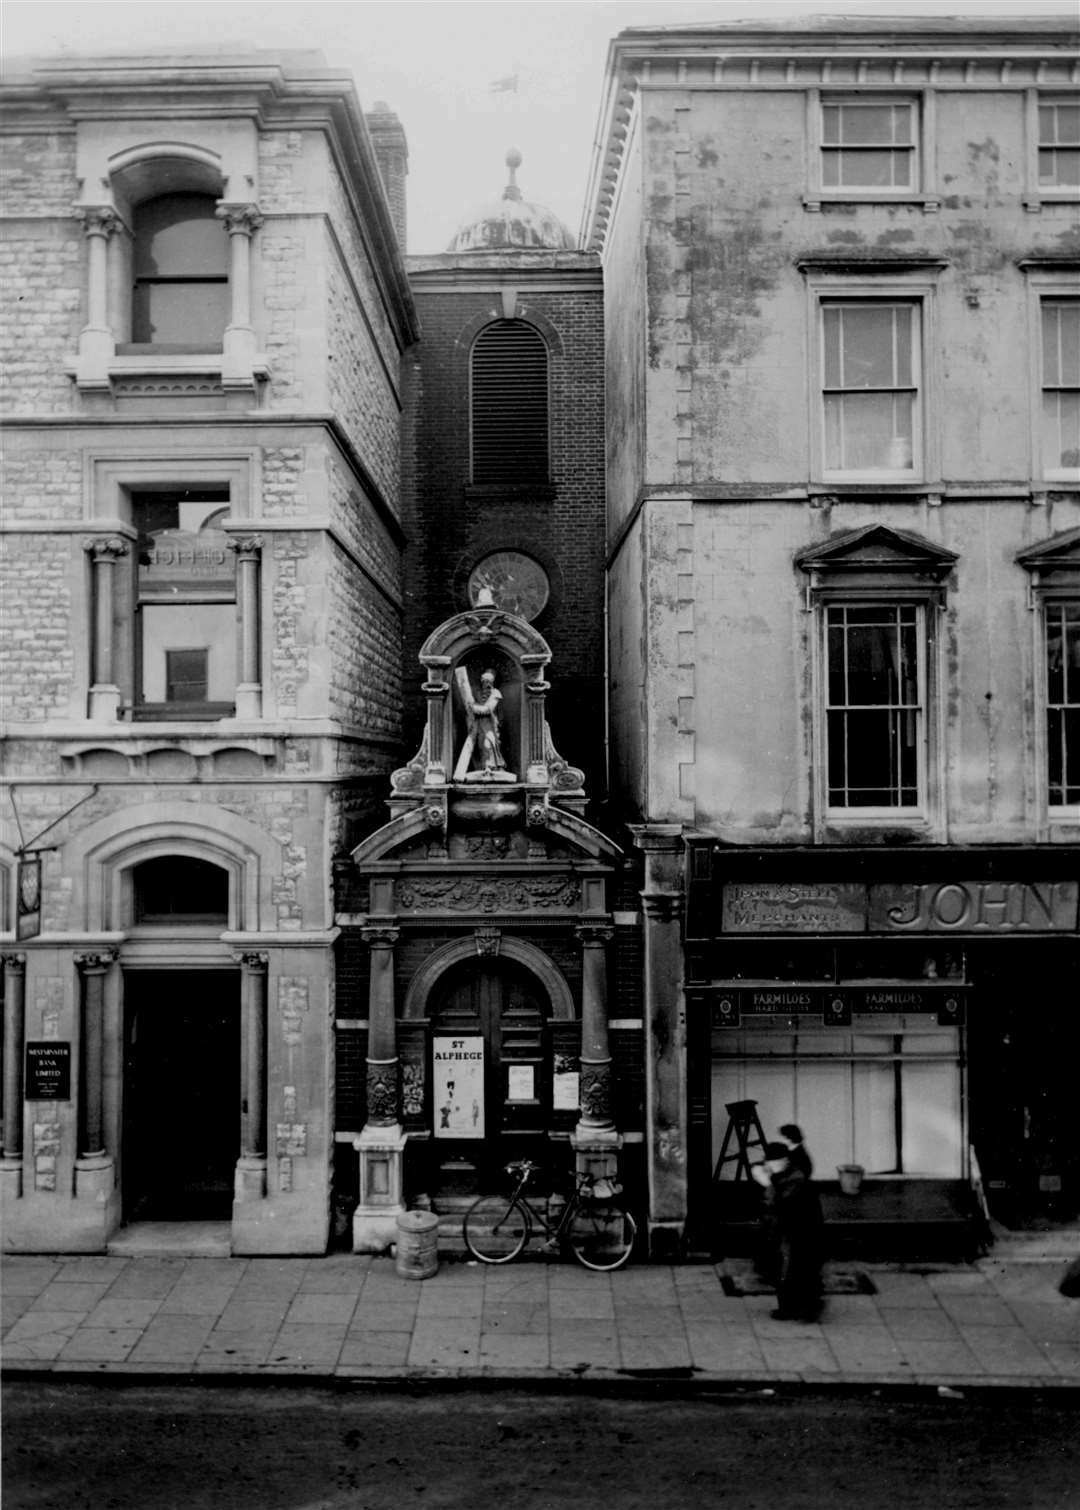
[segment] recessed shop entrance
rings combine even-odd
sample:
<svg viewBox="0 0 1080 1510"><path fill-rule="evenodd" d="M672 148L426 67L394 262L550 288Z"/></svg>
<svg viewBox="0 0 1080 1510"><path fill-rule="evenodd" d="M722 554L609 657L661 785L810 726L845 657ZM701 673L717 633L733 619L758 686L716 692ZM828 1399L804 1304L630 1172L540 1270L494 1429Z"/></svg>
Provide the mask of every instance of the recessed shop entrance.
<svg viewBox="0 0 1080 1510"><path fill-rule="evenodd" d="M227 971L125 971L123 1121L122 1167L124 1220L199 1221L228 1219L231 1213L234 1173L240 1149L240 1023L238 975Z"/></svg>
<svg viewBox="0 0 1080 1510"><path fill-rule="evenodd" d="M503 1164L514 1158L546 1159L551 1102L545 1036L551 1008L541 985L526 969L512 961L482 958L463 961L446 972L430 996L432 1114L431 1169L432 1194L459 1195L474 1193L491 1181Z"/></svg>

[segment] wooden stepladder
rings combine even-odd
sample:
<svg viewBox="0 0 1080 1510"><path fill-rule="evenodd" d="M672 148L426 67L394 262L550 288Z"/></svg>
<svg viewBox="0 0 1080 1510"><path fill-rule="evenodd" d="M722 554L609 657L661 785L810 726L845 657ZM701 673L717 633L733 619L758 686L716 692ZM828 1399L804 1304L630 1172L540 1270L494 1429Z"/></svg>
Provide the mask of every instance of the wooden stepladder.
<svg viewBox="0 0 1080 1510"><path fill-rule="evenodd" d="M750 1179L750 1151L755 1148L764 1152L766 1141L764 1130L758 1116L756 1100L745 1100L726 1104L729 1121L714 1170L713 1181L720 1180L723 1167L733 1161L736 1165L734 1180ZM736 1147L729 1152L733 1142Z"/></svg>

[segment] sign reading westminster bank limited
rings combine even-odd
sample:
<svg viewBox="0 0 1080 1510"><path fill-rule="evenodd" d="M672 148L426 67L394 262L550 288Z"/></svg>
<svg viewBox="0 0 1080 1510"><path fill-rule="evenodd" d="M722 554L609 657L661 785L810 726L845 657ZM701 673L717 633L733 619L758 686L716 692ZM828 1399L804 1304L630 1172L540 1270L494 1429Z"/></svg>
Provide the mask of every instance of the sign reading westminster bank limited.
<svg viewBox="0 0 1080 1510"><path fill-rule="evenodd" d="M990 934L1069 932L1077 930L1080 887L1076 881L934 881L869 885L820 883L729 883L722 887L722 932L727 933L977 933Z"/></svg>

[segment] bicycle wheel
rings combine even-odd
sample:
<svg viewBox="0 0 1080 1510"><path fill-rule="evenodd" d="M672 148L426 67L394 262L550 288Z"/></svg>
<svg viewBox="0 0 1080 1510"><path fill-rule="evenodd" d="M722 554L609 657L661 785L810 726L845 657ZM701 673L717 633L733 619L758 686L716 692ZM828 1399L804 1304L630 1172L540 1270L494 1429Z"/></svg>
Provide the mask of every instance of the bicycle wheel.
<svg viewBox="0 0 1080 1510"><path fill-rule="evenodd" d="M577 1261L588 1269L604 1271L617 1269L627 1261L631 1253L636 1235L636 1224L630 1214L611 1202L597 1203L582 1202L574 1213L566 1237L567 1245Z"/></svg>
<svg viewBox="0 0 1080 1510"><path fill-rule="evenodd" d="M528 1238L530 1227L527 1212L517 1201L504 1196L489 1195L480 1197L467 1211L463 1223L463 1236L466 1247L472 1256L482 1262L494 1264L509 1262L521 1252Z"/></svg>

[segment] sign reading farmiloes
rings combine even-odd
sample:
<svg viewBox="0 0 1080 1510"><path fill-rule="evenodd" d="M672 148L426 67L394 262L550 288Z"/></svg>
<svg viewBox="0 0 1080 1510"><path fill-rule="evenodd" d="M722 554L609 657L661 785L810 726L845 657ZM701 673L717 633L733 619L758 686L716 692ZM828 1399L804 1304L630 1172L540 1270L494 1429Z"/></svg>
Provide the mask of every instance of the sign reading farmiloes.
<svg viewBox="0 0 1080 1510"><path fill-rule="evenodd" d="M1074 881L1021 882L1017 881L953 881L870 885L781 883L731 883L722 888L722 928L725 933L986 933L1070 932L1077 929L1079 884Z"/></svg>

